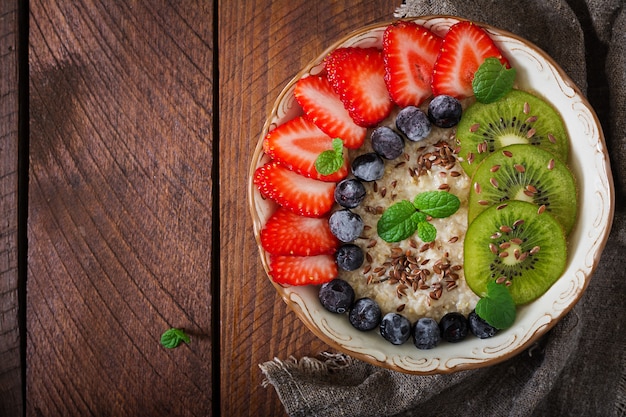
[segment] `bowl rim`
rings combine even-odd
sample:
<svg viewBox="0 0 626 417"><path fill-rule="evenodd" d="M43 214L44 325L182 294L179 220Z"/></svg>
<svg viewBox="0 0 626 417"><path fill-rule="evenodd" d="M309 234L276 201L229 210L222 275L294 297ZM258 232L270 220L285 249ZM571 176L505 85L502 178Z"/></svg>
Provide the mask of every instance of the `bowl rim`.
<svg viewBox="0 0 626 417"><path fill-rule="evenodd" d="M611 229L615 210L615 193L612 173L603 130L596 113L581 90L554 59L538 46L524 38L509 31L478 21L451 15L426 15L406 18L386 20L366 25L351 31L334 42L304 66L298 73L294 75L277 96L271 109L267 116L252 157L248 177L248 205L252 216L254 234L266 277L274 287L282 299L313 334L333 349L375 366L414 375L448 374L460 371L480 368L497 364L515 356L530 346L553 327L577 304L587 288L600 259ZM263 155L263 140L274 124L272 116L277 114L278 110L286 95L291 92L295 83L317 65L329 53L357 36L386 27L398 21L412 21L422 24L436 19L455 21L472 21L489 32L523 43L537 53L550 65L555 69L561 79L574 93L591 116L598 131L598 141L604 150L603 155L604 168L607 174L608 198L607 223L602 232L596 239L598 243L596 253L592 261L589 272L575 298L554 317L518 346L496 356L492 356L485 360L473 362L465 362L453 367L442 368L438 367L427 371L408 369L388 360L381 361L370 355L348 349L327 335L311 322L298 304L292 301L283 286L274 282L269 275L269 255L262 250L260 239L260 230L264 224L256 209L256 188L253 182L254 173Z"/></svg>

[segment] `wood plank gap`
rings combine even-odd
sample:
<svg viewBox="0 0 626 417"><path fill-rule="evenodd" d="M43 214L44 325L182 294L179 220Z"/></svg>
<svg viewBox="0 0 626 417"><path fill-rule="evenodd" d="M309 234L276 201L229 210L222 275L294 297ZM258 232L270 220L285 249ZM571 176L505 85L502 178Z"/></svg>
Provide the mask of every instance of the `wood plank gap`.
<svg viewBox="0 0 626 417"><path fill-rule="evenodd" d="M17 223L18 227L17 234L17 264L18 286L18 319L20 346L22 410L22 415L26 417L26 381L27 319L26 315L28 254L27 227L28 213L29 156L29 140L30 136L29 123L29 69L28 60L29 38L29 12L30 8L28 0L19 0L18 5L18 16L17 20L18 30L18 145L18 172Z"/></svg>

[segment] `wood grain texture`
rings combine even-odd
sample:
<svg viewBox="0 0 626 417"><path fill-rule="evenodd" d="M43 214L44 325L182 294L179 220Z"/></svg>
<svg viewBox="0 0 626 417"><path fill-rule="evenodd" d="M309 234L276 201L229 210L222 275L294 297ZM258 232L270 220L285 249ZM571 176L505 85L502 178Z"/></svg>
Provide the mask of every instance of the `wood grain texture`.
<svg viewBox="0 0 626 417"><path fill-rule="evenodd" d="M337 39L364 25L391 19L398 1L375 1L313 2L298 0L282 0L273 2L259 1L242 2L237 6L220 7L218 18L220 169L220 186L221 292L221 414L225 416L275 416L286 415L274 389L262 387L263 376L257 365L276 357L283 359L290 357L315 356L329 348L312 334L278 296L265 274L259 259L246 197L249 164L265 119L282 88L300 69Z"/></svg>
<svg viewBox="0 0 626 417"><path fill-rule="evenodd" d="M212 414L212 349L218 347L211 337L212 314L211 271L212 202L213 94L213 4L205 1L79 1L31 0L30 5L30 174L28 234L27 357L27 414L49 416L167 416L206 416ZM160 334L170 327L181 327L191 334L192 342L171 351L159 345Z"/></svg>
<svg viewBox="0 0 626 417"><path fill-rule="evenodd" d="M18 146L19 103L18 80L19 60L18 56L19 40L18 1L2 1L0 5L0 416L21 416L23 411L18 292Z"/></svg>

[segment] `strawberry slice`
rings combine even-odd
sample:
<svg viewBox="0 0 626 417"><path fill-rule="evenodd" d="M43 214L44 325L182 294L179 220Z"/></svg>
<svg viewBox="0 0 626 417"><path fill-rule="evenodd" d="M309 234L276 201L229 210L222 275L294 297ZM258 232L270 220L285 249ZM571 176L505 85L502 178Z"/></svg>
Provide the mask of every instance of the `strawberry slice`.
<svg viewBox="0 0 626 417"><path fill-rule="evenodd" d="M432 78L432 90L435 95L447 94L461 99L473 95L472 82L475 72L485 59L491 57L499 58L503 65L510 66L507 60L496 46L486 31L472 22L462 21L452 26L444 37L439 55L435 63Z"/></svg>
<svg viewBox="0 0 626 417"><path fill-rule="evenodd" d="M274 159L279 161L292 170L302 175L320 180L336 182L348 176L349 166L348 152L344 152L344 165L337 171L328 175L323 175L318 172L315 166L316 159L322 152L333 149L332 144L333 139L320 130L315 124L303 117L298 117L279 126L267 134L263 143L265 153Z"/></svg>
<svg viewBox="0 0 626 417"><path fill-rule="evenodd" d="M283 208L279 208L268 220L261 231L260 236L261 244L266 251L275 255L292 255L307 256L325 254L333 254L337 249L339 242L329 229L328 217L316 218L301 216Z"/></svg>
<svg viewBox="0 0 626 417"><path fill-rule="evenodd" d="M300 215L312 217L320 217L329 212L334 204L334 192L336 184L332 182L325 182L305 177L289 169L277 161L273 160L256 169L253 180L262 195L273 200L280 205Z"/></svg>
<svg viewBox="0 0 626 417"><path fill-rule="evenodd" d="M271 255L269 265L270 270L269 274L275 282L281 285L295 285L322 284L330 281L336 277L338 271L334 256L326 254L322 255L306 256Z"/></svg>
<svg viewBox="0 0 626 417"><path fill-rule="evenodd" d="M328 79L356 124L365 127L373 127L389 115L393 107L393 103L388 93L384 79L385 73L384 59L381 51L376 48L345 47L336 49L325 58L325 67Z"/></svg>
<svg viewBox="0 0 626 417"><path fill-rule="evenodd" d="M426 28L412 21L399 21L388 26L383 34L383 54L385 65L385 81L391 98L398 106L405 107L410 105L418 106L427 98L432 95L431 86L433 67L438 55L443 39Z"/></svg>
<svg viewBox="0 0 626 417"><path fill-rule="evenodd" d="M299 80L295 85L294 94L296 99L309 119L331 138L339 138L343 140L346 147L352 149L358 149L364 142L367 132L366 128L359 126L354 122L337 94L332 88L331 85L325 76L309 76Z"/></svg>

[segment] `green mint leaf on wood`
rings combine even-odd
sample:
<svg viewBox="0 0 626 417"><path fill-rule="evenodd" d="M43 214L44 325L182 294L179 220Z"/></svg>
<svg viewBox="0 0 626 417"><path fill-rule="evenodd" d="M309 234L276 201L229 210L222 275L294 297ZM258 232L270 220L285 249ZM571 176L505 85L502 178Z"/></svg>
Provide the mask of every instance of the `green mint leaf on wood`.
<svg viewBox="0 0 626 417"><path fill-rule="evenodd" d="M516 73L515 68L507 68L496 58L486 58L476 72L472 84L473 90L477 101L487 104L496 101L504 96L513 89Z"/></svg>
<svg viewBox="0 0 626 417"><path fill-rule="evenodd" d="M428 216L435 218L442 218L447 217L455 213L460 206L460 200L456 196L445 191L432 191L418 194L413 202L406 200L399 201L388 208L382 215L377 224L377 231L379 236L384 240L388 242L397 242L405 239L411 236L417 231L419 238L425 242L431 242L435 240L437 232L436 228L428 222Z"/></svg>
<svg viewBox="0 0 626 417"><path fill-rule="evenodd" d="M322 175L330 175L339 170L344 165L343 148L343 141L338 138L332 139L332 150L327 150L321 153L317 158L315 162L315 169Z"/></svg>
<svg viewBox="0 0 626 417"><path fill-rule="evenodd" d="M416 196L413 203L418 210L434 218L445 218L455 213L460 206L460 200L453 194L443 191L431 191L421 193Z"/></svg>
<svg viewBox="0 0 626 417"><path fill-rule="evenodd" d="M492 326L498 329L505 329L510 327L514 323L516 315L516 306L507 286L503 284L498 284L494 281L490 281L487 286L487 294L479 300L476 306L476 314Z"/></svg>
<svg viewBox="0 0 626 417"><path fill-rule="evenodd" d="M402 200L389 207L382 215L377 224L377 232L382 239L388 242L397 242L405 239L414 234L419 224L426 220L426 215L417 211L410 201Z"/></svg>
<svg viewBox="0 0 626 417"><path fill-rule="evenodd" d="M190 338L183 330L175 328L170 328L161 335L160 341L161 345L167 348L172 349L177 347L183 342L190 343Z"/></svg>

